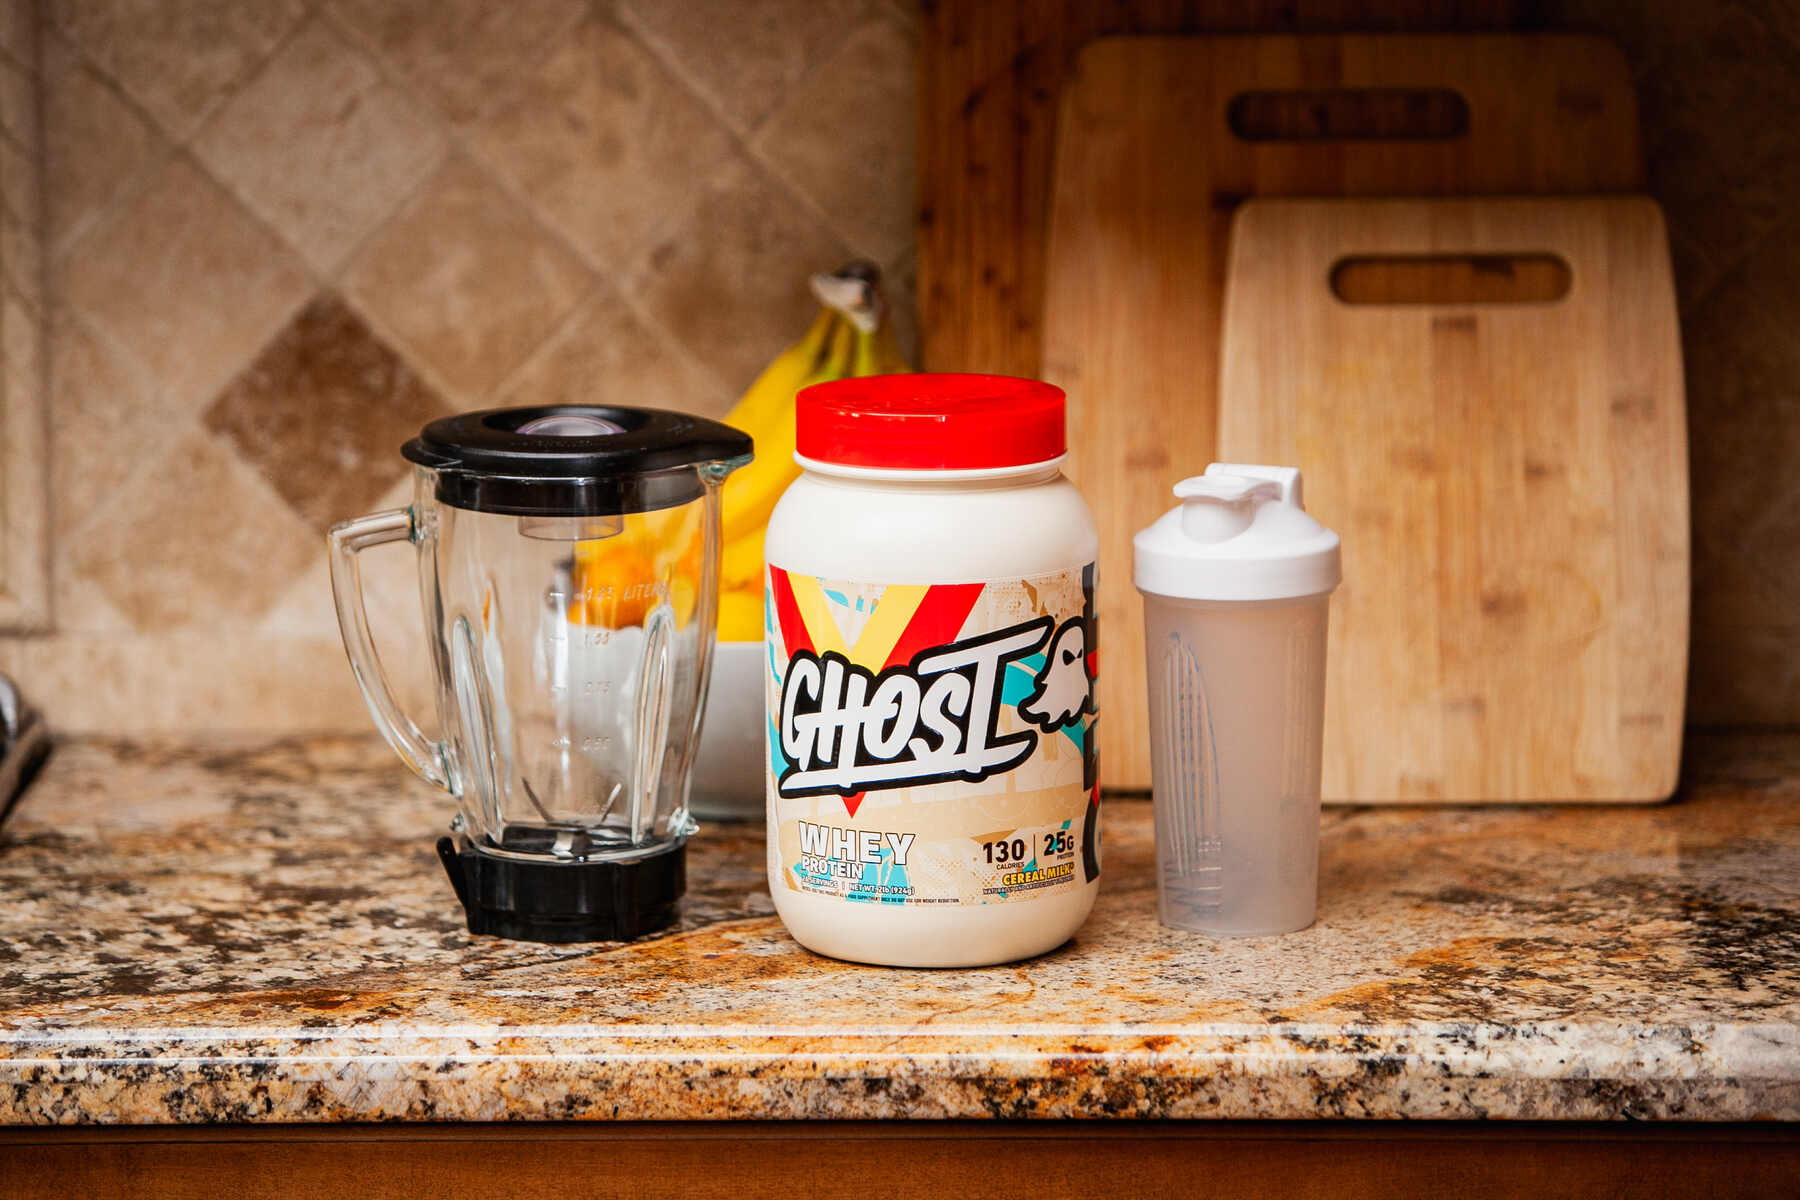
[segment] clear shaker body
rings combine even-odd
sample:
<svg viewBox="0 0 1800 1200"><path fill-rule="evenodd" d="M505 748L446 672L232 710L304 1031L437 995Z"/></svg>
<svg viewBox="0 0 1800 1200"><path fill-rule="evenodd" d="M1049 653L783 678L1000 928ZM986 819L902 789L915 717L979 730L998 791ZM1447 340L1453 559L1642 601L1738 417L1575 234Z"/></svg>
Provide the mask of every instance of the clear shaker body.
<svg viewBox="0 0 1800 1200"><path fill-rule="evenodd" d="M686 794L714 641L721 471L710 465L680 470L701 475L700 498L657 511L591 517L531 517L467 510L435 499L436 470L416 467L414 516L422 602L433 653L446 774L462 808L457 824L474 845L486 854L578 861L631 859L681 843L692 830Z"/></svg>
<svg viewBox="0 0 1800 1200"><path fill-rule="evenodd" d="M1172 927L1224 935L1267 935L1305 928L1315 920L1328 595L1268 601L1226 602L1144 595L1160 920Z"/></svg>

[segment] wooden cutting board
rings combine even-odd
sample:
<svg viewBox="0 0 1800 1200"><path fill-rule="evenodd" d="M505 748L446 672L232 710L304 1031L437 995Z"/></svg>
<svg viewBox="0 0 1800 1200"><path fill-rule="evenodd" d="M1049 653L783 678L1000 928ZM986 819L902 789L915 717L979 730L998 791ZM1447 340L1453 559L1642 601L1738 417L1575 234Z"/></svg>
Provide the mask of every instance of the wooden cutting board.
<svg viewBox="0 0 1800 1200"><path fill-rule="evenodd" d="M1343 536L1344 583L1331 605L1323 794L1336 802L1660 801L1676 788L1688 640L1688 489L1683 380L1675 299L1661 214L1647 197L1556 199L1254 202L1239 209L1232 234L1223 335L1219 453L1226 460L1301 466L1307 509ZM1443 302L1445 294L1478 297L1482 302Z"/></svg>
<svg viewBox="0 0 1800 1200"><path fill-rule="evenodd" d="M1125 3L1079 0L956 0L919 4L918 142L919 208L917 234L920 333L925 365L930 370L988 371L1036 377L1040 372L1046 240L1058 107L1081 49L1098 37L1113 35L1212 35L1337 33L1356 29L1392 32L1496 32L1542 24L1541 7L1526 0L1309 0L1138 0Z"/></svg>
<svg viewBox="0 0 1800 1200"><path fill-rule="evenodd" d="M1226 241L1233 208L1250 195L1417 195L1641 191L1644 175L1633 89L1624 57L1605 39L1568 35L1388 35L1104 39L1086 48L1063 100L1054 172L1045 315L1044 375L1070 391L1070 472L1098 513L1102 542L1098 612L1106 648L1099 695L1107 730L1102 779L1111 787L1144 788L1150 784L1140 601L1130 581L1130 537L1173 503L1169 487L1215 458L1218 334Z"/></svg>

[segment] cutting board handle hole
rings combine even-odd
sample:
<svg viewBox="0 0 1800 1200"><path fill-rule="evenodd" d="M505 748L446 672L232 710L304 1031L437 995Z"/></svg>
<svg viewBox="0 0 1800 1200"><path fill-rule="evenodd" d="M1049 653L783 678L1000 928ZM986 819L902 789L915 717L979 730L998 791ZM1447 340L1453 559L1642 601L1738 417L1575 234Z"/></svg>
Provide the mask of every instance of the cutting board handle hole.
<svg viewBox="0 0 1800 1200"><path fill-rule="evenodd" d="M1469 104L1459 92L1446 88L1348 88L1305 90L1249 90L1233 96L1227 108L1228 126L1234 135L1247 142L1353 140L1429 141L1461 138L1469 128Z"/></svg>
<svg viewBox="0 0 1800 1200"><path fill-rule="evenodd" d="M1340 300L1351 305L1479 305L1552 303L1568 295L1573 273L1564 258L1548 252L1492 255L1368 256L1345 257L1334 263L1329 274L1331 291Z"/></svg>

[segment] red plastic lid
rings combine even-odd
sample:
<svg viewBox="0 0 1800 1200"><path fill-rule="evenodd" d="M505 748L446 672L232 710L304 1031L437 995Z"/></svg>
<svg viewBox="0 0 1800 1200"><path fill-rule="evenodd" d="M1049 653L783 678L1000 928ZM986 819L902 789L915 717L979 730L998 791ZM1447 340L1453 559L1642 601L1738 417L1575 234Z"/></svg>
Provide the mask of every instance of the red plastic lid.
<svg viewBox="0 0 1800 1200"><path fill-rule="evenodd" d="M924 470L996 469L1043 463L1066 453L1064 425L1065 397L1061 388L1039 381L1000 375L945 373L917 373L876 376L820 383L801 390L797 397L797 451L801 457L839 465L881 469Z"/></svg>

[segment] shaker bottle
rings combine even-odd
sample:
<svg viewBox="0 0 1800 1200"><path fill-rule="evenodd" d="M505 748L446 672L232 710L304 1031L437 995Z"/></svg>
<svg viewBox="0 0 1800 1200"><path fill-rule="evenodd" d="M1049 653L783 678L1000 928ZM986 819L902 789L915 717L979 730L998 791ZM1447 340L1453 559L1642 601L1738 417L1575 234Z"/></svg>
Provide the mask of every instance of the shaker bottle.
<svg viewBox="0 0 1800 1200"><path fill-rule="evenodd" d="M414 503L339 524L330 533L333 590L346 648L375 725L413 771L459 800L461 809L437 849L473 932L543 942L623 940L666 926L685 887L689 774L699 734L714 644L721 486L729 473L751 459L750 438L717 422L674 412L603 405L552 405L474 412L432 421L401 452L414 466ZM383 674L362 603L358 554L370 546L403 540L417 548L425 634L432 650L441 738L433 739L400 707Z"/></svg>
<svg viewBox="0 0 1800 1200"><path fill-rule="evenodd" d="M1223 935L1267 935L1303 929L1315 919L1328 596L1340 581L1339 538L1303 511L1301 473L1293 468L1216 463L1173 488L1180 504L1135 536L1134 580L1144 599L1160 920L1171 927Z"/></svg>

